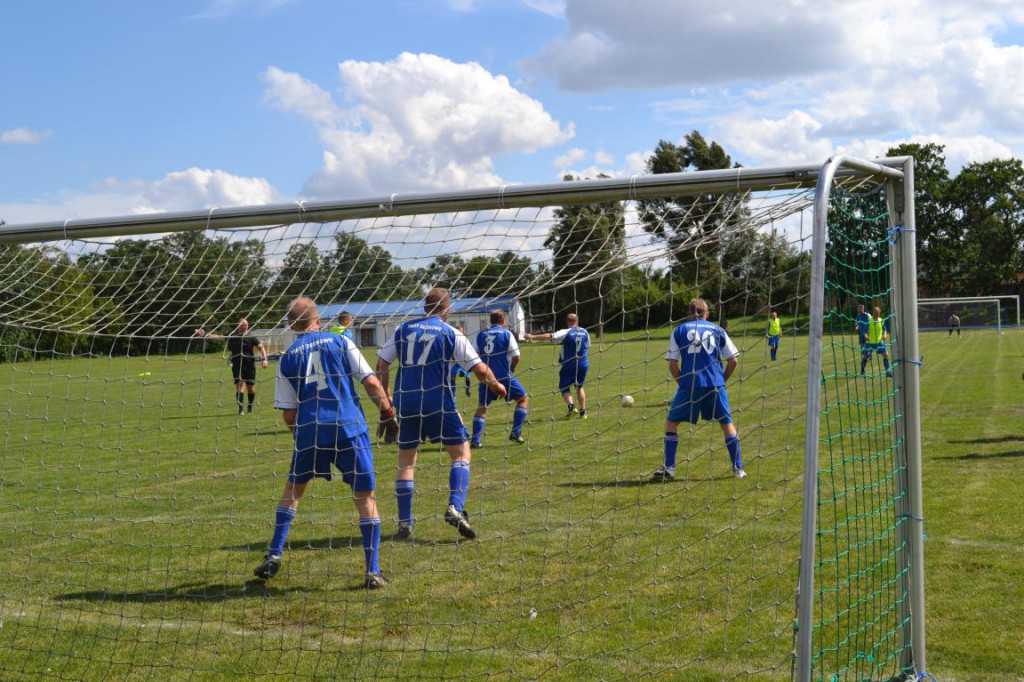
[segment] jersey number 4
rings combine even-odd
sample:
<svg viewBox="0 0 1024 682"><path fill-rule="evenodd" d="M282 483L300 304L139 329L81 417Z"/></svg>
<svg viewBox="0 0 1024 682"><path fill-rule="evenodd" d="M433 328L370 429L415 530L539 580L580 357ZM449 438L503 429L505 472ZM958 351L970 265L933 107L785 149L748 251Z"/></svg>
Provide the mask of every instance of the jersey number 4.
<svg viewBox="0 0 1024 682"><path fill-rule="evenodd" d="M305 380L304 384L315 384L318 392L329 387L323 367L319 349L311 352L306 363Z"/></svg>
<svg viewBox="0 0 1024 682"><path fill-rule="evenodd" d="M415 356L417 341L417 333L411 333L405 337L406 343L406 351L403 366L410 366L417 365L422 366L426 365L428 360L430 351L437 338L437 334L425 333L418 339L422 344L422 349L417 360Z"/></svg>
<svg viewBox="0 0 1024 682"><path fill-rule="evenodd" d="M701 331L692 329L687 332L687 338L690 343L687 350L687 354L694 354L700 352L702 349L709 354L713 353L716 346L716 342L713 333L707 330Z"/></svg>

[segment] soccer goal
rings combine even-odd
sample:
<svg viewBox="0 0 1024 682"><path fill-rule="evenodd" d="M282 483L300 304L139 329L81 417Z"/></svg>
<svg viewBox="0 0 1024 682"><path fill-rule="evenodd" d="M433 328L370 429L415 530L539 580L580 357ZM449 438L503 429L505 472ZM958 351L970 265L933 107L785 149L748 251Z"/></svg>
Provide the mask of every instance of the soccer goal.
<svg viewBox="0 0 1024 682"><path fill-rule="evenodd" d="M1001 333L1006 325L1012 325L1016 328L1020 329L1020 298L1014 295L983 297L922 298L918 300L918 325L920 331L947 330L951 328L993 330Z"/></svg>
<svg viewBox="0 0 1024 682"><path fill-rule="evenodd" d="M0 625L0 668L14 679L628 679L915 680L926 668L912 159L836 159L826 163L508 186L459 191L3 226L0 230L0 364L4 421L0 458ZM422 444L415 475L415 535L397 538L396 449L377 442L373 449L386 590L362 590L363 530L342 477L312 481L293 518L278 573L267 581L253 577L280 522L274 517L295 446L274 403L276 361L297 338L283 321L288 303L301 294L315 299L322 327L349 333L371 364L402 322L422 316L424 294L435 285L452 292L448 322L476 340L499 317L519 340L518 378L531 397L520 443L514 439L518 411L499 400L489 404L465 502L477 539L466 542L445 520L451 462L439 445ZM718 423L680 424L674 478L653 479L667 449L664 425L674 387L665 361L670 335L700 297L741 353L726 388L747 477L737 478ZM560 344L525 339L563 329L571 312L590 333L589 373L570 413L560 387ZM466 393L459 377L449 388L468 428L479 406L475 380ZM866 356L859 342L862 324L887 333ZM232 365L247 346L255 357L252 383ZM881 315L863 323L858 305Z"/></svg>

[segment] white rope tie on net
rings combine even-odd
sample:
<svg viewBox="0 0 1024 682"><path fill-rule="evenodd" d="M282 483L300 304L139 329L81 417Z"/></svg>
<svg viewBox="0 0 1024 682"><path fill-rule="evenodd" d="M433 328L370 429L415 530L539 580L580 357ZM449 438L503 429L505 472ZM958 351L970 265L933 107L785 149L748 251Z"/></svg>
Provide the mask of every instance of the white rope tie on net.
<svg viewBox="0 0 1024 682"><path fill-rule="evenodd" d="M387 203L378 205L382 211L389 212L393 212L394 200L398 193L392 193L388 199Z"/></svg>
<svg viewBox="0 0 1024 682"><path fill-rule="evenodd" d="M206 227L206 231L211 231L211 223L213 214L217 207L211 207L208 214Z"/></svg>
<svg viewBox="0 0 1024 682"><path fill-rule="evenodd" d="M635 203L639 201L636 192L636 181L637 177L635 174L630 177L628 192L628 199Z"/></svg>
<svg viewBox="0 0 1024 682"><path fill-rule="evenodd" d="M503 210L507 207L505 205L504 196L507 185L502 185L499 189L498 202L499 206L499 210Z"/></svg>

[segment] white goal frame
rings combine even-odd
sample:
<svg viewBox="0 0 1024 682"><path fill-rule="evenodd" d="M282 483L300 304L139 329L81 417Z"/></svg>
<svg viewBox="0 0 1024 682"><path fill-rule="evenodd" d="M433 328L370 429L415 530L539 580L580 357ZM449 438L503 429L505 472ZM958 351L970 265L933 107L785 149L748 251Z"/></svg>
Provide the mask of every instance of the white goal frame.
<svg viewBox="0 0 1024 682"><path fill-rule="evenodd" d="M948 304L956 304L979 303L996 302L996 309L997 331L1001 332L1003 327L1002 320L1002 301L1007 300L1013 301L1015 313L1015 328L1021 329L1021 318L1020 295L990 295L992 296L964 297L924 298L918 298L918 305L925 304L935 304L939 305Z"/></svg>
<svg viewBox="0 0 1024 682"><path fill-rule="evenodd" d="M925 606L923 554L919 356L917 326L917 275L914 206L914 160L909 156L868 161L837 155L825 163L763 168L744 168L532 185L511 185L484 189L425 194L393 194L348 201L320 201L94 219L76 219L0 227L0 244L271 226L465 210L489 210L639 199L699 193L771 190L775 185L814 189L809 307L806 424L804 458L803 507L798 586L795 679L804 682L812 680L813 642L818 482L820 466L823 347L825 343L826 253L830 194L835 180L845 177L873 177L885 180L890 219L893 294L892 307L903 317L902 328L894 340L896 398L903 420L899 426L898 460L903 464L906 494L898 501L900 515L918 522L897 526L906 551L901 554L908 598L898 606L901 616L900 636L904 644L900 662L904 670L927 671L925 644Z"/></svg>

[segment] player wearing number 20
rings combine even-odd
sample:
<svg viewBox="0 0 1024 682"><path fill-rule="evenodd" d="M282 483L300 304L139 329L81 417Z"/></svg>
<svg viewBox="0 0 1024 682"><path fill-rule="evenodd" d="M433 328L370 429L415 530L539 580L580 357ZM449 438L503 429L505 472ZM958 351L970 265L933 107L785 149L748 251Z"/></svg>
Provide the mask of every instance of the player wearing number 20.
<svg viewBox="0 0 1024 682"><path fill-rule="evenodd" d="M746 477L742 462L739 437L732 419L725 384L737 367L739 351L723 329L707 320L709 310L706 301L694 298L689 305L689 319L678 326L673 332L666 356L671 374L677 382L677 391L666 419L664 448L665 464L653 473L656 479L674 479L678 441L678 424L684 421L695 425L700 419L717 421L722 429L732 465L733 474L737 479ZM723 360L726 364L723 372Z"/></svg>
<svg viewBox="0 0 1024 682"><path fill-rule="evenodd" d="M465 505L470 479L470 453L468 434L457 409L451 378L452 363L458 363L501 398L507 391L480 358L464 334L447 324L450 300L447 290L433 287L426 295L424 307L426 317L402 323L378 352L377 373L386 388L389 381L389 365L395 361L399 362L393 394L399 417L398 452L398 470L396 480L396 496L399 513L398 538L411 537L414 520L412 509L416 460L420 443L440 441L452 461L449 478L449 502L444 519L468 540L477 536L469 523Z"/></svg>

